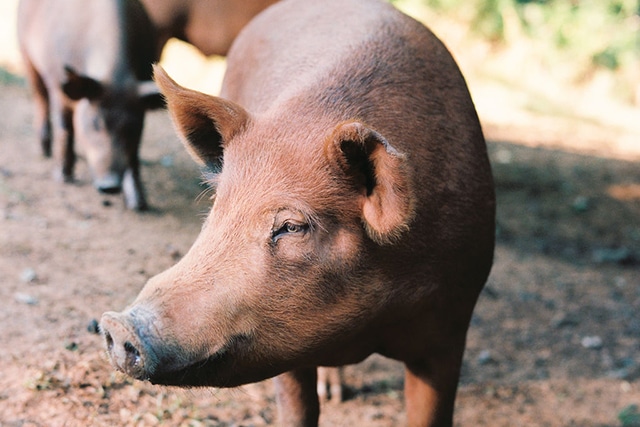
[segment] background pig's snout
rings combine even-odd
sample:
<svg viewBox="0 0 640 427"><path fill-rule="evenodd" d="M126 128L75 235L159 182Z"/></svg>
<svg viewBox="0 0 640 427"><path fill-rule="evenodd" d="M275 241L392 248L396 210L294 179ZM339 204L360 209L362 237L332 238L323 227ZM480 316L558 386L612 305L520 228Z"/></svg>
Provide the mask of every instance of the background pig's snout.
<svg viewBox="0 0 640 427"><path fill-rule="evenodd" d="M100 326L105 342L106 348L112 363L116 368L130 376L139 379L145 379L149 376L147 367L145 362L146 358L142 349L143 347L137 335L127 320L127 316L119 313L109 312L104 314L101 320Z"/></svg>
<svg viewBox="0 0 640 427"><path fill-rule="evenodd" d="M97 190L102 193L107 194L117 194L121 192L122 188L122 179L120 175L112 172L105 175L94 180L94 185Z"/></svg>

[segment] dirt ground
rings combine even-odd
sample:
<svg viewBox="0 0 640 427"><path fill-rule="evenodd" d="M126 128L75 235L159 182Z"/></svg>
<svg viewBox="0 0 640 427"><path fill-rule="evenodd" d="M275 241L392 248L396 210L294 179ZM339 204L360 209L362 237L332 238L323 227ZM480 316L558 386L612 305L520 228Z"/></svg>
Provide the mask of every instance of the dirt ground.
<svg viewBox="0 0 640 427"><path fill-rule="evenodd" d="M640 156L636 152L610 148L628 134L592 123L545 127L534 121L516 126L484 124L494 169L498 201L498 239L494 269L477 307L469 334L455 417L457 426L632 426L640 417L640 365ZM232 390L182 390L135 382L113 371L106 358L100 337L88 331L105 310L121 310L133 299L148 278L171 266L187 251L198 232L208 205L197 169L176 138L165 111L148 115L142 150L143 176L152 211L141 215L124 210L120 197L99 195L91 187L85 163L79 163L77 184L63 185L51 180L52 162L41 157L31 123L32 111L27 89L19 84L0 85L0 300L4 301L0 310L0 426L262 426L276 423L272 385L269 381ZM321 426L396 426L404 423L402 367L398 363L375 356L358 365L345 368L345 402L323 405Z"/></svg>

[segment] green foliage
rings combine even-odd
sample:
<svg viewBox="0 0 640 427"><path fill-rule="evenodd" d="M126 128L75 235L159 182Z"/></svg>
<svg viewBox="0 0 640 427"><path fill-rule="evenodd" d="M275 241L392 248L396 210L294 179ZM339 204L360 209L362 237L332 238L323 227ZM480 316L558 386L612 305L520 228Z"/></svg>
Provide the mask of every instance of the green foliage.
<svg viewBox="0 0 640 427"><path fill-rule="evenodd" d="M19 76L12 73L4 68L0 66L0 85L24 85L24 79Z"/></svg>
<svg viewBox="0 0 640 427"><path fill-rule="evenodd" d="M522 34L572 56L577 60L589 62L593 66L614 70L638 61L640 56L640 2L636 0L421 0L433 9L468 19L471 24L471 30L479 35L497 43L509 44L514 34Z"/></svg>
<svg viewBox="0 0 640 427"><path fill-rule="evenodd" d="M640 414L638 405L630 405L619 411L618 418L622 426L623 427L640 427Z"/></svg>

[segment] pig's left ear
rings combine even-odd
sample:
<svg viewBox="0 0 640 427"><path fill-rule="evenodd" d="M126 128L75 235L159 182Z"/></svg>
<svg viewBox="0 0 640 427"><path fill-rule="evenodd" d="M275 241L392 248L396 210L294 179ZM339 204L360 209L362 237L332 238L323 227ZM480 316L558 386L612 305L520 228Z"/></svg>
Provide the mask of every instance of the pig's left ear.
<svg viewBox="0 0 640 427"><path fill-rule="evenodd" d="M346 122L336 127L325 146L326 156L343 171L358 193L362 203L362 216L368 235L379 244L392 243L407 229L414 214L414 200L409 171L405 156L392 147L382 135L358 122Z"/></svg>
<svg viewBox="0 0 640 427"><path fill-rule="evenodd" d="M223 148L236 134L245 128L249 120L249 114L241 107L233 102L184 88L171 79L161 67L154 65L154 77L157 84L164 96L175 126L189 152L196 162L202 165L206 165L214 171L218 171L222 163Z"/></svg>
<svg viewBox="0 0 640 427"><path fill-rule="evenodd" d="M62 85L62 90L66 96L75 101L85 98L92 100L99 98L105 92L102 84L96 80L89 77L78 74L73 68L67 65L65 68L66 80Z"/></svg>
<svg viewBox="0 0 640 427"><path fill-rule="evenodd" d="M145 110L151 110L155 109L166 108L166 104L164 98L161 93L160 90L154 81L143 81L138 83L137 92L140 100Z"/></svg>

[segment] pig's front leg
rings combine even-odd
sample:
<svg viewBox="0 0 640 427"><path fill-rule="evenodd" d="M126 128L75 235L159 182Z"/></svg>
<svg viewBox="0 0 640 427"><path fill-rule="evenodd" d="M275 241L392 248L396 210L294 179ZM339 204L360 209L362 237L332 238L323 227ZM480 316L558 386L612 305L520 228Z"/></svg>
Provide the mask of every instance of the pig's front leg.
<svg viewBox="0 0 640 427"><path fill-rule="evenodd" d="M405 375L405 402L407 414L407 423L409 427L451 427L453 423L453 413L461 360L461 351L454 353L444 353L440 356L432 356L421 362L406 364Z"/></svg>
<svg viewBox="0 0 640 427"><path fill-rule="evenodd" d="M304 368L284 373L274 378L276 395L278 407L279 425L286 427L317 427L319 416L319 402L316 389L317 387L317 371L315 367Z"/></svg>
<svg viewBox="0 0 640 427"><path fill-rule="evenodd" d="M57 181L71 183L74 179L74 169L76 160L74 146L73 111L70 107L64 105L59 95L55 96L52 95L51 102L51 108L53 131L53 145L52 149L55 162L54 177Z"/></svg>

